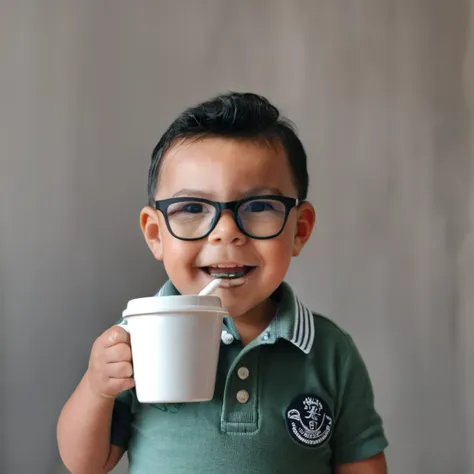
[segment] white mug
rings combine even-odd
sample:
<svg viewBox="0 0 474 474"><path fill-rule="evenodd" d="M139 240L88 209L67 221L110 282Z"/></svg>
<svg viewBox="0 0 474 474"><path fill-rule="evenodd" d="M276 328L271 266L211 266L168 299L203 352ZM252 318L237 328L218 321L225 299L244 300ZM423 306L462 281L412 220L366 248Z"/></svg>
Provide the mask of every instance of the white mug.
<svg viewBox="0 0 474 474"><path fill-rule="evenodd" d="M217 296L180 295L140 298L129 301L127 307L123 313L123 319L119 326L124 328L130 335L134 375L138 402L143 403L175 403L208 401L213 398L214 393L223 319L227 314Z"/></svg>

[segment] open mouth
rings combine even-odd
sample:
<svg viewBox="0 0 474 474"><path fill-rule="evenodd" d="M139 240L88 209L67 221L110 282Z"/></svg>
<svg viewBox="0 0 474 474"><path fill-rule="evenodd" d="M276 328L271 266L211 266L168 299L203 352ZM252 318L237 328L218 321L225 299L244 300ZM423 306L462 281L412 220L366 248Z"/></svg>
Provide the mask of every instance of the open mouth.
<svg viewBox="0 0 474 474"><path fill-rule="evenodd" d="M214 278L229 279L236 279L241 278L245 276L255 268L254 266L234 265L219 264L200 268L206 273Z"/></svg>

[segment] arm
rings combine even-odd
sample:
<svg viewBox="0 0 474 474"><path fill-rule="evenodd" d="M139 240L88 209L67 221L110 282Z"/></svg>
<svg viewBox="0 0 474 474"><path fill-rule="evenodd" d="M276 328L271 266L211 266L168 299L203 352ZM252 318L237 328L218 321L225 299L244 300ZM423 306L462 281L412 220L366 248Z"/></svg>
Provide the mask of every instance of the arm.
<svg viewBox="0 0 474 474"><path fill-rule="evenodd" d="M110 445L110 437L111 423L114 400L97 397L89 388L87 372L62 410L58 423L57 433L59 452L66 467L75 474L87 473L92 474L100 474L109 472L118 462L123 454L124 450Z"/></svg>
<svg viewBox="0 0 474 474"><path fill-rule="evenodd" d="M372 457L360 461L337 465L334 470L334 474L387 474L387 469L385 457L384 453L380 453Z"/></svg>
<svg viewBox="0 0 474 474"><path fill-rule="evenodd" d="M112 328L102 335L95 343L91 353L91 359L88 370L72 395L65 405L58 420L57 433L59 451L64 464L73 474L101 474L109 472L117 464L124 452L123 448L111 445L110 441L111 435L112 415L117 394L133 386L133 380L131 376L130 352L128 342L128 335L122 328Z"/></svg>
<svg viewBox="0 0 474 474"><path fill-rule="evenodd" d="M334 433L331 441L333 453L333 464L337 474L372 474L386 473L384 451L388 444L384 432L382 419L375 409L373 389L367 369L361 356L351 338L346 335L346 347L341 353L345 355L339 362L342 366L340 370L337 407L336 409Z"/></svg>

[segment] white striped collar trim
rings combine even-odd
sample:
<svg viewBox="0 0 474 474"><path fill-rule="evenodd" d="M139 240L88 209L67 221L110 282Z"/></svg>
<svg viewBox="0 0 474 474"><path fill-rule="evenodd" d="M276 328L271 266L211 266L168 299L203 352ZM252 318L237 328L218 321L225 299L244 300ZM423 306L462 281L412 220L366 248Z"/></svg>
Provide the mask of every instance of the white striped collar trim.
<svg viewBox="0 0 474 474"><path fill-rule="evenodd" d="M293 333L289 340L292 343L306 354L308 354L311 350L314 342L315 332L314 318L312 312L294 295L294 312L295 310L294 320Z"/></svg>

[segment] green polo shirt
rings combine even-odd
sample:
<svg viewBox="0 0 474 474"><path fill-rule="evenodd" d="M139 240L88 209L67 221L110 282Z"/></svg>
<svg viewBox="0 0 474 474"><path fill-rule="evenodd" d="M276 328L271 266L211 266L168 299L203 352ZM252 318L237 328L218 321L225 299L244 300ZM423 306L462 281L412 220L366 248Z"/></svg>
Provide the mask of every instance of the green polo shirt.
<svg viewBox="0 0 474 474"><path fill-rule="evenodd" d="M209 402L178 404L139 404L133 390L121 393L116 399L111 430L111 444L128 449L130 473L135 474L244 474L289 474L331 474L333 465L361 460L381 452L387 447L381 419L375 410L372 387L366 367L350 336L328 319L313 313L301 303L288 284L283 283L274 296L278 301L278 311L268 328L255 340L243 348L232 319L228 318L224 323L214 399ZM169 281L160 291L160 295L179 294Z"/></svg>

